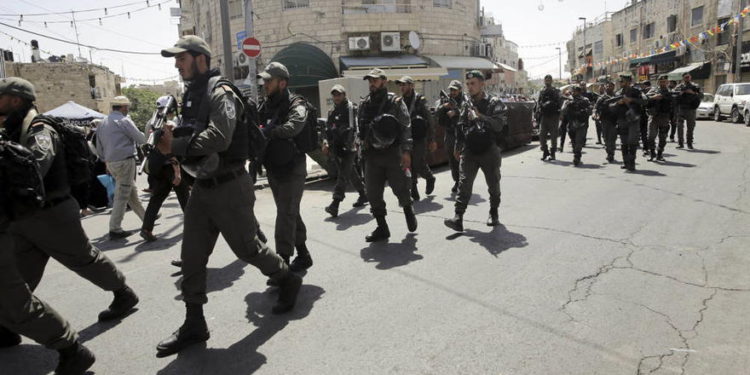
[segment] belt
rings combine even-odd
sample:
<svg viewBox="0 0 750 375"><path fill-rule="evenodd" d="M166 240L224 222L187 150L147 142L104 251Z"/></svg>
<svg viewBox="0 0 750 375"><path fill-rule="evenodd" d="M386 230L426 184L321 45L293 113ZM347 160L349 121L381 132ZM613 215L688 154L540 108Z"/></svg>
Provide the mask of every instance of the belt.
<svg viewBox="0 0 750 375"><path fill-rule="evenodd" d="M201 187L206 188L214 188L220 185L233 180L243 175L247 174L246 168L242 167L232 171L228 172L217 176L212 178L202 179L198 179L194 182Z"/></svg>
<svg viewBox="0 0 750 375"><path fill-rule="evenodd" d="M52 208L61 204L65 202L71 198L71 196L65 196L63 197L55 198L48 201L45 201L42 207L43 209L47 209Z"/></svg>

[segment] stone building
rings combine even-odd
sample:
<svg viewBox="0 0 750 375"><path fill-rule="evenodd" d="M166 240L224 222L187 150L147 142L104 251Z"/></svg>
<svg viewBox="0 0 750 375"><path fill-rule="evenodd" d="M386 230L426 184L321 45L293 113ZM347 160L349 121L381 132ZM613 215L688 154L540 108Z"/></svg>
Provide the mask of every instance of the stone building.
<svg viewBox="0 0 750 375"><path fill-rule="evenodd" d="M282 62L290 69L292 89L306 96L314 103L318 103L317 81L341 77L363 76L368 69L375 67L385 68L392 79L407 73L420 83L416 87L425 92L428 98L437 99L440 87L444 88L451 79L461 79L466 69L503 70L487 57L480 31L485 19L478 0L254 0L254 36L262 43L262 54L256 61L260 69L272 60ZM214 56L214 66L221 66L222 41L219 2L207 0L181 0L182 13L179 29L181 35L193 34L203 37L211 46ZM229 0L230 27L234 42L240 41L244 30L244 5L242 0ZM241 67L242 56L236 55L235 79L245 78L247 71ZM429 86L425 82L436 83Z"/></svg>
<svg viewBox="0 0 750 375"><path fill-rule="evenodd" d="M121 94L120 77L111 71L107 67L83 62L47 62L23 63L5 62L5 69L7 76L15 76L23 78L34 84L37 96L37 106L42 113L71 101L103 113L109 113L109 104L111 99Z"/></svg>

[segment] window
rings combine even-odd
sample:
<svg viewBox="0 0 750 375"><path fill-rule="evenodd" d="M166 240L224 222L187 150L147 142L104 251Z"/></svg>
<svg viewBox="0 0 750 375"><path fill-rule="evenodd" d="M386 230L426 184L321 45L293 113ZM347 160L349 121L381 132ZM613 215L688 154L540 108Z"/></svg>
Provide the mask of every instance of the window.
<svg viewBox="0 0 750 375"><path fill-rule="evenodd" d="M719 45L724 45L729 44L731 36L731 34L728 29L729 29L728 26L726 31L718 34L716 40L717 40L716 44ZM718 24L721 25L729 21L729 18L718 19Z"/></svg>
<svg viewBox="0 0 750 375"><path fill-rule="evenodd" d="M750 95L750 85L746 84L742 84L736 86L737 95Z"/></svg>
<svg viewBox="0 0 750 375"><path fill-rule="evenodd" d="M703 21L703 12L704 8L705 7L702 6L692 9L692 17L691 26L694 27L702 25Z"/></svg>
<svg viewBox="0 0 750 375"><path fill-rule="evenodd" d="M623 45L624 43L623 39L623 35L621 34L617 34L616 37L616 46L619 47Z"/></svg>
<svg viewBox="0 0 750 375"><path fill-rule="evenodd" d="M433 3L434 7L448 8L452 8L452 0L433 0Z"/></svg>
<svg viewBox="0 0 750 375"><path fill-rule="evenodd" d="M291 9L309 7L309 0L282 0L283 9Z"/></svg>
<svg viewBox="0 0 750 375"><path fill-rule="evenodd" d="M643 38L645 39L649 39L653 37L655 33L655 25L652 21L652 23L646 24L643 29Z"/></svg>
<svg viewBox="0 0 750 375"><path fill-rule="evenodd" d="M667 32L670 33L675 32L677 28L677 15L672 15L667 18Z"/></svg>
<svg viewBox="0 0 750 375"><path fill-rule="evenodd" d="M601 57L603 54L603 41L598 41L594 43L594 45L593 52L595 56Z"/></svg>
<svg viewBox="0 0 750 375"><path fill-rule="evenodd" d="M638 30L636 29L632 29L630 32L630 41L631 43L635 43L637 40L637 36Z"/></svg>

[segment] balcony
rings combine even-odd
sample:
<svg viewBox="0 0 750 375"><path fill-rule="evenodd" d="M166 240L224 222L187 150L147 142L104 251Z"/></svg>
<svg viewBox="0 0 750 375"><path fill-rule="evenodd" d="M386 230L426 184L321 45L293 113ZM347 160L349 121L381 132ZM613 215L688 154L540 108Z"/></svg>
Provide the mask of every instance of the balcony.
<svg viewBox="0 0 750 375"><path fill-rule="evenodd" d="M412 7L411 0L362 0L360 4L344 4L342 7L344 14L368 14L391 13L412 13Z"/></svg>

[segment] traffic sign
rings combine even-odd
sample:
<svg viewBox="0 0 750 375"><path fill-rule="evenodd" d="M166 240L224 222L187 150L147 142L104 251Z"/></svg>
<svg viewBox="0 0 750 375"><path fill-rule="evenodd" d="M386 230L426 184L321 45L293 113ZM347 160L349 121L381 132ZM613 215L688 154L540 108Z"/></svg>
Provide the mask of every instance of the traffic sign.
<svg viewBox="0 0 750 375"><path fill-rule="evenodd" d="M242 44L242 49L243 53L249 57L254 58L260 55L261 51L261 46L259 41L255 38L250 37L245 39Z"/></svg>

